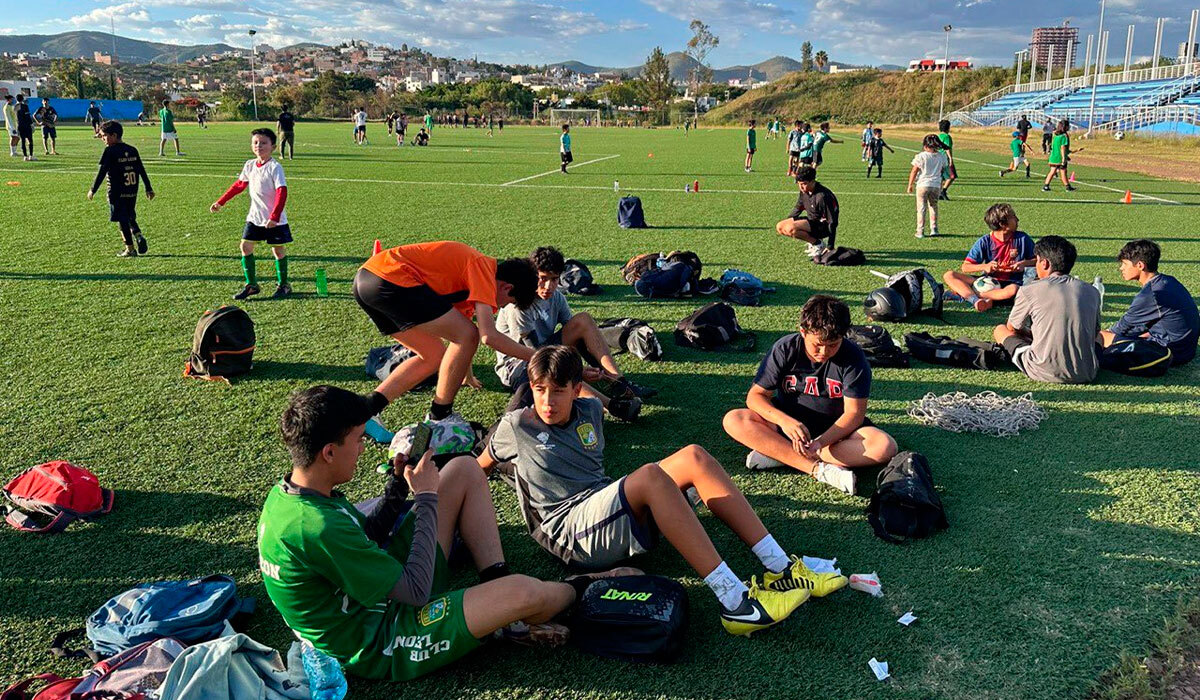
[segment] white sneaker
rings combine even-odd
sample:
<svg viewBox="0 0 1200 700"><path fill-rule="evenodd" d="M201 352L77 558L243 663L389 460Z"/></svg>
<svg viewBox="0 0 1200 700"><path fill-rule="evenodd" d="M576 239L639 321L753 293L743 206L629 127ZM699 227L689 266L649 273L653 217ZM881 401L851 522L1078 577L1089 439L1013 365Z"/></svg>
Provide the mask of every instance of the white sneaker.
<svg viewBox="0 0 1200 700"><path fill-rule="evenodd" d="M856 476L852 470L820 461L816 465L813 476L817 481L830 486L849 495L855 495Z"/></svg>
<svg viewBox="0 0 1200 700"><path fill-rule="evenodd" d="M827 249L827 246L822 241L815 244L810 243L806 245L806 256L811 258L819 255Z"/></svg>
<svg viewBox="0 0 1200 700"><path fill-rule="evenodd" d="M752 450L747 456L745 463L746 468L752 470L766 470L786 466L785 464L767 456L757 451Z"/></svg>
<svg viewBox="0 0 1200 700"><path fill-rule="evenodd" d="M32 155L27 158L28 161L36 161L38 160L35 155L34 157Z"/></svg>
<svg viewBox="0 0 1200 700"><path fill-rule="evenodd" d="M928 233L929 237L935 237L939 235L940 235L938 229L934 228Z"/></svg>
<svg viewBox="0 0 1200 700"><path fill-rule="evenodd" d="M918 232L916 233L915 234L915 238L920 239L926 238L922 232Z"/></svg>

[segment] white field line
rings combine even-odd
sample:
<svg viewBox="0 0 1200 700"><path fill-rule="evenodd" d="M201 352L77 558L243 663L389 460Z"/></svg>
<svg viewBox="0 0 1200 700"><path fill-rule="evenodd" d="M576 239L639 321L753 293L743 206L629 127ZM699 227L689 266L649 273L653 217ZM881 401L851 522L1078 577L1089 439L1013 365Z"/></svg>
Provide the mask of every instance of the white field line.
<svg viewBox="0 0 1200 700"><path fill-rule="evenodd" d="M999 169L1006 169L1009 163L1001 164L997 164L963 158L955 156L954 160L969 163L976 164L990 168ZM1123 194L1124 190L1076 179L1075 184L1102 189ZM1180 202L1139 193L1133 192L1132 197L1147 199L1167 204L1180 205ZM914 153L920 152L918 150L896 145L896 149ZM1044 177L1046 173L1042 173L1034 172L1039 178ZM956 197L960 199L964 199L967 197ZM1043 199L1036 201L1046 201Z"/></svg>
<svg viewBox="0 0 1200 700"><path fill-rule="evenodd" d="M510 186L531 180L560 172L560 168L554 170L545 172L503 183L501 186ZM614 154L579 163L567 165L568 169L582 166L615 158L620 156L620 154Z"/></svg>

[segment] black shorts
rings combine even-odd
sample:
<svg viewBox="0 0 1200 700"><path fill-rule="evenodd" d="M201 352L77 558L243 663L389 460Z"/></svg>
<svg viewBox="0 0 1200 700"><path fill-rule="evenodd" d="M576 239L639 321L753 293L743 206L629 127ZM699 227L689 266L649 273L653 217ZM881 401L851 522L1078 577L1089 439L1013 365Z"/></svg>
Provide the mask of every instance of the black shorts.
<svg viewBox="0 0 1200 700"><path fill-rule="evenodd" d="M756 149L752 148L747 148L747 152L749 155L753 155L756 153Z"/></svg>
<svg viewBox="0 0 1200 700"><path fill-rule="evenodd" d="M571 151L561 152L561 159L562 163L569 163L573 162L573 157Z"/></svg>
<svg viewBox="0 0 1200 700"><path fill-rule="evenodd" d="M265 242L269 245L276 246L287 244L293 241L289 225L285 223L271 228L256 225L251 222L246 221L242 238L249 241Z"/></svg>
<svg viewBox="0 0 1200 700"><path fill-rule="evenodd" d="M827 223L810 219L803 215L793 217L794 222L803 220L809 222L810 232L813 237L819 240L829 238L832 232L828 227Z"/></svg>
<svg viewBox="0 0 1200 700"><path fill-rule="evenodd" d="M823 157L819 152L815 157L815 164L819 166L823 163Z"/></svg>
<svg viewBox="0 0 1200 700"><path fill-rule="evenodd" d="M828 415L806 407L790 408L785 409L772 401L773 405L783 412L801 422L809 432L811 438L815 439L831 428L841 415ZM868 417L864 417L861 427L873 427L874 423ZM777 431L782 435L782 429L777 427Z"/></svg>
<svg viewBox="0 0 1200 700"><path fill-rule="evenodd" d="M789 156L792 158L796 158L798 159L800 155L800 151L789 151Z"/></svg>
<svg viewBox="0 0 1200 700"><path fill-rule="evenodd" d="M812 165L814 161L813 157L809 156L809 157L800 157L800 163L804 165Z"/></svg>
<svg viewBox="0 0 1200 700"><path fill-rule="evenodd" d="M389 336L439 318L454 308L452 304L466 300L468 294L465 290L449 295L440 295L426 285L414 287L403 287L387 281L368 270L360 268L354 277L353 288L354 298L383 335Z"/></svg>
<svg viewBox="0 0 1200 700"><path fill-rule="evenodd" d="M132 198L123 198L115 201L109 200L110 210L110 221L118 223L136 223L136 212L135 208L136 200Z"/></svg>
<svg viewBox="0 0 1200 700"><path fill-rule="evenodd" d="M356 132L357 133L361 133L365 134L366 132L366 128L365 124L360 126L356 126L355 130Z"/></svg>
<svg viewBox="0 0 1200 700"><path fill-rule="evenodd" d="M90 124L95 128L99 126L101 124L101 120L99 119L92 119L91 121L90 119Z"/></svg>
<svg viewBox="0 0 1200 700"><path fill-rule="evenodd" d="M882 166L883 162L882 156L877 157L873 156L869 158L869 165L873 165Z"/></svg>
<svg viewBox="0 0 1200 700"><path fill-rule="evenodd" d="M45 124L42 128L42 132L43 138L49 138L56 139L56 127L52 126L45 126Z"/></svg>

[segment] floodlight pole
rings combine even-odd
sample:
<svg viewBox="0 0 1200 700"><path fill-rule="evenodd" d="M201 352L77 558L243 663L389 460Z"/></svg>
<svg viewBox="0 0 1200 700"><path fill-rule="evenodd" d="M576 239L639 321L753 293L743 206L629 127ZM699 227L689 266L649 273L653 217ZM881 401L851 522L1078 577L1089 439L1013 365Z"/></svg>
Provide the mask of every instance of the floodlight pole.
<svg viewBox="0 0 1200 700"><path fill-rule="evenodd" d="M948 56L949 48L950 33L952 29L951 25L947 24L943 28L946 37L945 42L944 62L943 69L943 75L941 89L941 98L939 110L939 122L944 118L944 104L946 83L946 79L949 68Z"/></svg>
<svg viewBox="0 0 1200 700"><path fill-rule="evenodd" d="M254 120L258 121L256 86L255 67L254 60L256 53L256 49L254 37L257 31L252 29L247 31L252 45L251 62L251 78L252 96Z"/></svg>
<svg viewBox="0 0 1200 700"><path fill-rule="evenodd" d="M1151 67L1151 79L1157 79L1159 74L1159 67L1162 43L1162 37L1164 29L1165 18L1158 18L1156 24L1156 32L1152 62Z"/></svg>
<svg viewBox="0 0 1200 700"><path fill-rule="evenodd" d="M1016 52L1016 81L1014 91L1020 93L1023 63L1023 58L1026 51L1023 50Z"/></svg>
<svg viewBox="0 0 1200 700"><path fill-rule="evenodd" d="M1090 137L1093 131L1094 123L1095 104L1099 75L1103 70L1106 51L1104 51L1103 30L1103 26L1106 1L1101 0L1099 22L1097 34L1101 48L1098 52L1096 65L1097 69L1094 73L1089 109L1088 130L1084 137Z"/></svg>

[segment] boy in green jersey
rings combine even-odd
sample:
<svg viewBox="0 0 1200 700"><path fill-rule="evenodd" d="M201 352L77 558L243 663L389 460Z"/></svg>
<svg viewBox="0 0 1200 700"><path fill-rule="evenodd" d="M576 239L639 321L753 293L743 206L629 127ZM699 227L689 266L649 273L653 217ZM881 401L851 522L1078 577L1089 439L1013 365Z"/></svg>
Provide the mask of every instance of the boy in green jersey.
<svg viewBox="0 0 1200 700"><path fill-rule="evenodd" d="M840 144L844 141L835 139L829 134L830 126L830 122L824 122L819 125L819 130L815 135L814 146L815 158L814 167L819 168L823 161L822 151L826 143L831 143Z"/></svg>
<svg viewBox="0 0 1200 700"><path fill-rule="evenodd" d="M1067 191L1074 191L1075 189L1068 180L1067 174L1070 158L1070 142L1069 131L1070 125L1068 120L1064 119L1058 122L1051 143L1048 162L1049 168L1042 191L1051 191L1050 184L1057 175Z"/></svg>
<svg viewBox="0 0 1200 700"><path fill-rule="evenodd" d="M938 122L939 131L937 137L943 146L943 150L947 157L948 164L943 173L943 177L942 190L938 199L950 201L947 193L949 188L957 178L956 169L953 156L953 140L949 132L951 127L950 121L944 119Z"/></svg>
<svg viewBox="0 0 1200 700"><path fill-rule="evenodd" d="M267 593L291 630L337 661L348 672L362 677L401 680L416 678L458 660L496 632L519 641L561 643L568 636L564 627L547 623L573 603L591 579L578 577L567 583L551 583L508 572L500 542L495 512L484 474L473 457L456 457L437 470L430 451L416 460L400 454L383 495L368 512L362 512L335 488L351 480L364 447L364 426L372 414L371 399L331 386L317 386L292 396L281 420L281 431L292 458L292 472L271 488L258 525L259 564ZM447 557L457 532L479 572L480 584L463 589L449 590ZM414 494L411 509L404 513L408 493Z"/></svg>
<svg viewBox="0 0 1200 700"><path fill-rule="evenodd" d="M744 170L748 173L752 171L752 165L753 157L756 151L756 120L751 119L746 134L746 156L744 166Z"/></svg>
<svg viewBox="0 0 1200 700"><path fill-rule="evenodd" d="M164 156L164 149L167 141L173 141L175 145L176 155L182 157L181 146L173 119L174 117L173 112L169 109L170 100L164 100L158 114L160 118L160 124L161 130L160 137L159 156Z"/></svg>
<svg viewBox="0 0 1200 700"><path fill-rule="evenodd" d="M1020 131L1012 131L1012 140L1010 143L1010 147L1012 155L1012 161L1009 168L999 171L999 176L1004 177L1007 173L1014 172L1021 166L1025 167L1026 179L1031 176L1029 163L1025 156L1027 148L1023 137Z"/></svg>

